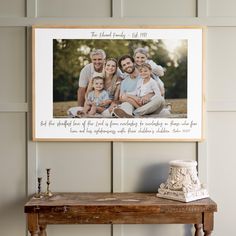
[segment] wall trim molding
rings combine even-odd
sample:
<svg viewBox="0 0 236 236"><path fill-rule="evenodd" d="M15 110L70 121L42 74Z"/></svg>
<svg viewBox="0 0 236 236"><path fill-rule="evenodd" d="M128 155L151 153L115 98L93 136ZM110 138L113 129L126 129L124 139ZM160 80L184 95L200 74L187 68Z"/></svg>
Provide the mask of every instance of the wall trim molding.
<svg viewBox="0 0 236 236"><path fill-rule="evenodd" d="M207 112L236 112L236 101L219 100L217 101L218 100L214 100L207 102Z"/></svg>
<svg viewBox="0 0 236 236"><path fill-rule="evenodd" d="M28 109L28 103L0 103L0 112L26 112L30 111Z"/></svg>
<svg viewBox="0 0 236 236"><path fill-rule="evenodd" d="M99 17L94 18L68 17L15 17L0 17L0 27L30 27L33 25L49 25L68 26L85 25L83 26L108 25L116 26L126 25L135 26L139 25L144 26L149 26L149 27L157 25L164 26L185 26L202 25L210 27L236 27L236 17L192 17L163 17L159 18L141 17L119 17L123 14L121 12L112 10L115 17Z"/></svg>

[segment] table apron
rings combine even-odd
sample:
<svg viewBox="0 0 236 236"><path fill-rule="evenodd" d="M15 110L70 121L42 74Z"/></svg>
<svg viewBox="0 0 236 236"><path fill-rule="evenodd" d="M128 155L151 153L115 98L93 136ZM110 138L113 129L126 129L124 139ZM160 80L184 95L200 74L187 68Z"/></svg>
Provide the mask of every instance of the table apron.
<svg viewBox="0 0 236 236"><path fill-rule="evenodd" d="M178 213L164 213L150 214L139 212L141 213L133 212L127 212L113 213L113 214L101 212L92 214L84 213L58 213L52 212L54 213L38 213L38 221L39 225L52 224L203 224L203 212L195 213L182 213L184 212Z"/></svg>

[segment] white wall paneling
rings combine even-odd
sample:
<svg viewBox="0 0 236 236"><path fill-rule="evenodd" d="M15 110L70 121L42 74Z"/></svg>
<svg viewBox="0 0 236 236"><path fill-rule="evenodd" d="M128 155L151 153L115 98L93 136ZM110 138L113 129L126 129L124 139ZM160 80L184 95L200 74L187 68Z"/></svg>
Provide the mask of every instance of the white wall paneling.
<svg viewBox="0 0 236 236"><path fill-rule="evenodd" d="M233 0L223 0L225 1L219 0L207 0L207 6L208 16L211 17L234 17L236 16L235 7L235 1Z"/></svg>
<svg viewBox="0 0 236 236"><path fill-rule="evenodd" d="M131 0L125 1L123 0L123 13L124 17L146 17L144 18L153 17L195 17L196 15L196 0L180 0L176 1L168 0L162 1L164 0L150 0L145 2L145 3L141 0Z"/></svg>
<svg viewBox="0 0 236 236"><path fill-rule="evenodd" d="M69 142L64 143L60 142L41 142L37 144L38 164L38 175L46 177L46 168L51 168L52 176L52 191L63 192L63 191L74 192L78 191L85 192L111 192L111 167L110 146L109 142L98 143L94 142Z"/></svg>
<svg viewBox="0 0 236 236"><path fill-rule="evenodd" d="M110 17L111 15L111 1L109 0L98 0L100 1L88 0L85 1L81 0L65 0L67 1L59 0L39 0L41 1L37 1L37 16L40 17L88 17L88 16L92 18L97 17Z"/></svg>
<svg viewBox="0 0 236 236"><path fill-rule="evenodd" d="M3 112L27 112L28 110L28 104L26 103L17 103L13 102L9 103L7 102L5 103L0 103L0 111Z"/></svg>
<svg viewBox="0 0 236 236"><path fill-rule="evenodd" d="M5 16L12 17L24 17L25 15L25 0L3 0L1 1L0 2L0 16L7 17Z"/></svg>
<svg viewBox="0 0 236 236"><path fill-rule="evenodd" d="M25 27L0 27L0 42L1 40L0 49L0 75L1 79L0 94L0 103L18 103L25 102L26 85L25 74L26 63L25 50Z"/></svg>
<svg viewBox="0 0 236 236"><path fill-rule="evenodd" d="M230 105L236 102L236 95L235 91L236 83L236 72L234 66L236 59L236 54L231 52L236 52L236 47L235 43L236 39L236 27L212 27L208 29L207 36L207 84L207 101L212 102L216 101L221 103L219 105L223 102L229 102Z"/></svg>
<svg viewBox="0 0 236 236"><path fill-rule="evenodd" d="M235 121L236 119L236 112L213 112L208 114L208 143L207 147L209 168L208 169L208 183L210 195L213 197L218 204L219 210L216 215L215 222L215 235L218 236L222 235L226 233L232 236L235 232L235 228L231 225L234 225L234 209L233 204L236 197L236 192L234 186L234 181L236 177L235 167L236 165L235 151L236 129Z"/></svg>
<svg viewBox="0 0 236 236"><path fill-rule="evenodd" d="M196 157L198 164L197 168L198 172L198 175L201 183L205 185L207 189L208 185L208 175L207 168L208 170L207 148L207 142L206 140L204 141L196 144L197 148L196 147L197 155L197 159Z"/></svg>
<svg viewBox="0 0 236 236"><path fill-rule="evenodd" d="M210 27L236 27L236 17L210 17L206 18L190 17L149 17L144 19L144 17L125 17L121 18L101 17L65 17L67 18L59 17L40 17L36 18L12 17L0 17L0 27L12 27L16 26L19 27L30 27L33 25L49 25L72 26L102 26L100 25L109 26L120 26L124 25L131 26L158 26L185 26L202 25Z"/></svg>
<svg viewBox="0 0 236 236"><path fill-rule="evenodd" d="M196 148L195 143L165 143L145 142L141 143L137 142L126 142L122 143L114 143L114 159L113 174L114 192L156 192L160 184L165 181L168 175L168 162L172 160L178 159L187 160L195 160Z"/></svg>
<svg viewBox="0 0 236 236"><path fill-rule="evenodd" d="M98 225L94 224L96 225L56 225L49 225L47 228L47 235L51 236L55 235L56 236L64 236L68 235L72 236L76 236L80 235L85 236L95 236L93 235L100 236L109 236L112 234L111 227L110 225Z"/></svg>
<svg viewBox="0 0 236 236"><path fill-rule="evenodd" d="M17 234L24 235L25 231L25 218L22 207L26 199L26 157L26 132L25 113L16 113L0 112L0 141L1 145L0 152L1 163L0 168L0 184L1 188L0 201L0 234L6 236L11 236L17 233Z"/></svg>

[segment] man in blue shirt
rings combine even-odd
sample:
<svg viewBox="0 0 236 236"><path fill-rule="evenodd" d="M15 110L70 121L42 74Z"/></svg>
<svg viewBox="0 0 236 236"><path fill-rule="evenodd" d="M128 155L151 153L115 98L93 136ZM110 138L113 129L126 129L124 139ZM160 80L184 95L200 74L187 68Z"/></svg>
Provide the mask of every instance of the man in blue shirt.
<svg viewBox="0 0 236 236"><path fill-rule="evenodd" d="M138 69L135 67L134 58L128 55L124 55L119 59L118 64L120 68L124 73L124 79L121 84L120 95L120 101L123 103L118 107L120 108L115 108L113 111L114 115L119 118L131 118L135 117L133 115L141 116L161 111L164 105L164 99L161 95L156 97L146 104L134 110L134 107L128 101L127 96L126 98L126 93L134 92L135 91L137 86L137 82L141 79Z"/></svg>

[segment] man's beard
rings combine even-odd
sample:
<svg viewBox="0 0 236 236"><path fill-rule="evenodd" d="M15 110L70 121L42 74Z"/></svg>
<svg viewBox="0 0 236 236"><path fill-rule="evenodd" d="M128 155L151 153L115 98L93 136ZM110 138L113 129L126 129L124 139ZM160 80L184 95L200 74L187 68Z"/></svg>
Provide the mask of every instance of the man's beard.
<svg viewBox="0 0 236 236"><path fill-rule="evenodd" d="M133 66L131 71L127 70L129 71L126 70L125 72L128 74L132 74L135 70L135 66Z"/></svg>

